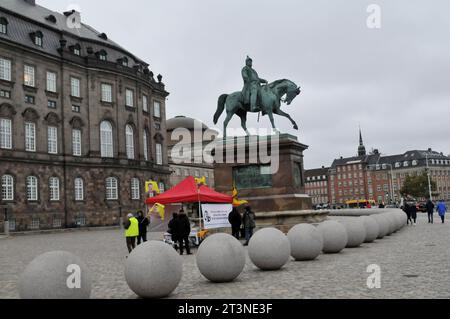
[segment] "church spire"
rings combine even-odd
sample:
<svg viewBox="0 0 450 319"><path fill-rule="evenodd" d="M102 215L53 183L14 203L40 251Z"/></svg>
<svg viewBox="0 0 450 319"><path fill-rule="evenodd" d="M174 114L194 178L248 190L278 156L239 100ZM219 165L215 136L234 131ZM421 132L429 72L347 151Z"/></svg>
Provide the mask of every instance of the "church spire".
<svg viewBox="0 0 450 319"><path fill-rule="evenodd" d="M364 145L362 135L362 131L360 127L359 130L359 138L360 138L358 150L358 156L366 156L366 149Z"/></svg>

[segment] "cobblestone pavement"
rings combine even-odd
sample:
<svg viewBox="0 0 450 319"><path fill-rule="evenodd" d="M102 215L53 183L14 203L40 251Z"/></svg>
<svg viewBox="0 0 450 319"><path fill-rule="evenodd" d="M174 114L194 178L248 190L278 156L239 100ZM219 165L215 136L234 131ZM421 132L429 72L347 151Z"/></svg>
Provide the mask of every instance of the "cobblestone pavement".
<svg viewBox="0 0 450 319"><path fill-rule="evenodd" d="M450 298L450 256L449 252L450 238L450 225L435 224L429 225L424 215L420 215L417 227L409 227L385 239L354 249L346 249L341 254L320 256L318 260L311 262L290 262L283 270L274 272L263 272L256 269L249 260L243 273L235 282L226 284L213 284L204 279L196 268L195 256L184 256L184 269L183 278L178 288L169 298L211 298L228 299L265 298L433 298ZM19 298L17 284L20 275L28 263L37 256L47 251L64 250L74 253L85 261L93 273L94 280L92 294L92 298L137 298L124 281L124 263L127 252L120 230L108 230L18 237L0 240L0 298ZM370 264L378 264L382 271L382 289L368 290L366 283L369 275L366 271ZM152 238L160 239L162 234L152 234Z"/></svg>

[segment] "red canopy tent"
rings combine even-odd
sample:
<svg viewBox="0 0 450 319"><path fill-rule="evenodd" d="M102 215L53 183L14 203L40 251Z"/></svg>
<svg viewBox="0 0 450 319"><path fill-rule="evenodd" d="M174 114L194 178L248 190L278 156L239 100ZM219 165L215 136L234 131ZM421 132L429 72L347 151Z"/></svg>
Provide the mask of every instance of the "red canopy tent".
<svg viewBox="0 0 450 319"><path fill-rule="evenodd" d="M233 197L215 191L204 185L198 187L196 183L195 178L191 176L186 179L171 189L160 195L146 199L146 205L153 205L157 203L163 205L181 203L195 203L199 202L206 203L225 203L223 204L233 203Z"/></svg>

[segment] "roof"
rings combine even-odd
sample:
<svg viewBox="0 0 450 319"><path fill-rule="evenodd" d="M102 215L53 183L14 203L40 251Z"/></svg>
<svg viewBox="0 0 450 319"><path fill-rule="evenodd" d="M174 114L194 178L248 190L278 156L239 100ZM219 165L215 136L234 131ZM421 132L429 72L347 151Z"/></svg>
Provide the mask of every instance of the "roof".
<svg viewBox="0 0 450 319"><path fill-rule="evenodd" d="M198 188L194 177L190 176L180 183L168 191L158 196L146 199L146 204L150 205L158 203L164 205L178 203L196 203L200 202L205 203L224 203L231 204L233 201L233 197L215 191L204 185Z"/></svg>
<svg viewBox="0 0 450 319"><path fill-rule="evenodd" d="M337 166L341 166L355 164L360 164L358 163L369 165L378 164L379 161L381 156L380 154L372 154L370 155L360 156L344 158L337 159L333 162L332 167L332 168L336 168Z"/></svg>
<svg viewBox="0 0 450 319"><path fill-rule="evenodd" d="M321 168L305 170L305 177L323 176L327 176L330 168L329 168L323 167L325 168Z"/></svg>
<svg viewBox="0 0 450 319"><path fill-rule="evenodd" d="M79 40L72 43L69 38L68 46L84 41L88 41L89 45L83 48L83 43L79 43L82 45L83 54L86 54L86 47L91 46L96 51L102 49L102 45L112 47L118 50L117 52L108 51L108 58L115 60L122 58L126 55L137 62L145 63L116 43L108 38L104 38L100 37L101 33L90 26L82 23L80 28L70 28L68 23L68 17L61 13L56 12L36 4L33 4L24 0L2 0L0 6L0 10L13 13L13 14L7 17L9 24L15 27L10 29L7 35L1 35L0 38L5 38L12 41L41 50L54 55L59 55L57 50L60 46L59 42L61 39L60 32ZM43 32L44 38L44 44L43 48L37 48L30 39L29 33L39 31ZM56 18L55 23L47 19L51 14ZM18 15L26 19L22 19L14 15Z"/></svg>

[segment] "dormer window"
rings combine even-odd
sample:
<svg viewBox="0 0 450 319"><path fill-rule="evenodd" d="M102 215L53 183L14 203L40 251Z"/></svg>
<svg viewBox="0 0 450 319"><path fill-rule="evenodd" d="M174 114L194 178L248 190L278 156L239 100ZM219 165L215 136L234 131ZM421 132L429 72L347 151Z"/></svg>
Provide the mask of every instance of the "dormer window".
<svg viewBox="0 0 450 319"><path fill-rule="evenodd" d="M124 57L123 59L122 57L122 66L128 67L128 58Z"/></svg>
<svg viewBox="0 0 450 319"><path fill-rule="evenodd" d="M31 33L30 35L35 45L42 47L43 45L43 35L41 31L36 31L38 32Z"/></svg>
<svg viewBox="0 0 450 319"><path fill-rule="evenodd" d="M108 38L106 34L104 33L102 33L98 35L101 39L106 40L108 40Z"/></svg>
<svg viewBox="0 0 450 319"><path fill-rule="evenodd" d="M107 52L104 50L100 50L102 51L97 52L97 56L99 59L99 60L103 61L107 61Z"/></svg>
<svg viewBox="0 0 450 319"><path fill-rule="evenodd" d="M0 19L0 33L3 34L7 34L8 32L8 22L6 18L2 17Z"/></svg>
<svg viewBox="0 0 450 319"><path fill-rule="evenodd" d="M81 54L81 46L78 44L77 44L71 47L72 54L73 53L75 55L80 56Z"/></svg>
<svg viewBox="0 0 450 319"><path fill-rule="evenodd" d="M50 22L55 24L57 21L56 17L54 15L50 15L46 17L46 20Z"/></svg>

